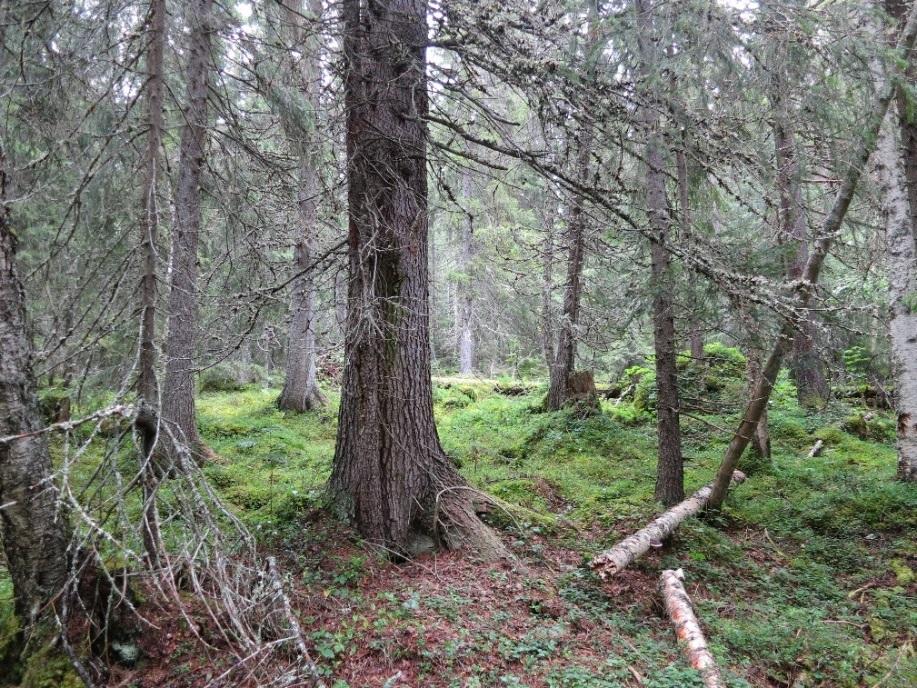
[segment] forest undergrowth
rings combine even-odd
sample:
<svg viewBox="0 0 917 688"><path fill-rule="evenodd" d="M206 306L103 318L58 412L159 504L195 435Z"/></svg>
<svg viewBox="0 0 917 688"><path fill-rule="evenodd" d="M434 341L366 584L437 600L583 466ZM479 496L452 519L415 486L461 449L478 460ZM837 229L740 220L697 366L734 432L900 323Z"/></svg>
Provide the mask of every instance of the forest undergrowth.
<svg viewBox="0 0 917 688"><path fill-rule="evenodd" d="M799 408L791 382L782 377L770 408L772 461L746 456L747 482L737 488L717 520L689 520L670 541L630 569L603 584L586 565L591 556L648 520L660 508L653 500L655 441L651 371L632 367L611 389L625 398L602 400L599 413L543 412L545 384L437 377L435 387L436 419L443 446L471 484L494 499L484 517L498 529L518 559L516 566L478 563L461 554L421 552L412 560L396 563L380 556L321 507L334 449L337 398L330 388L328 408L308 414L287 414L276 409L277 389L267 384L199 395L201 434L217 456L204 473L254 533L265 553L280 557L312 652L333 688L376 686L587 688L626 686L672 688L702 685L681 656L657 594L658 573L665 568L681 568L714 653L730 686L900 686L917 684L917 577L917 498L912 487L894 480L893 426L889 415L853 401L834 401L818 412ZM742 388L741 363L725 348L719 362L700 372L682 364L683 376L705 400L705 407L683 418L688 491L710 481L728 435L716 429L734 426ZM181 620L160 617L164 632L140 637L138 663L116 669L111 686L203 686L220 670L202 655ZM29 686L68 685L64 666L35 672ZM10 584L0 582L4 618L9 617ZM808 458L809 448L820 439L825 446L818 457Z"/></svg>

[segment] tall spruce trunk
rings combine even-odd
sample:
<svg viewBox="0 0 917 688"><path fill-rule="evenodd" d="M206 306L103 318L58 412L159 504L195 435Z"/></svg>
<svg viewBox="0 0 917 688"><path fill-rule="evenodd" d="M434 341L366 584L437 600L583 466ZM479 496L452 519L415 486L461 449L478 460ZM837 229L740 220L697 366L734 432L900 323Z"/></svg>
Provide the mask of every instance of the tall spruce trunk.
<svg viewBox="0 0 917 688"><path fill-rule="evenodd" d="M158 565L161 549L161 540L156 502L156 477L153 464L153 457L158 438L158 385L156 369L156 350L157 254L159 211L157 201L157 184L159 169L159 153L162 142L163 120L163 53L166 17L165 0L151 0L149 8L149 24L147 36L145 100L148 129L141 186L139 236L141 262L140 299L140 338L137 387L139 407L136 422L141 441L142 452L140 468L144 499L142 530L145 548L151 564Z"/></svg>
<svg viewBox="0 0 917 688"><path fill-rule="evenodd" d="M898 125L900 132L900 149L903 162L912 222L911 229L915 243L917 243L917 104L906 88L900 83L896 93ZM906 18L907 0L885 0L886 11L901 23ZM909 56L909 62L905 75L904 84L913 84L917 79L917 68L913 56Z"/></svg>
<svg viewBox="0 0 917 688"><path fill-rule="evenodd" d="M895 93L894 83L884 83L879 79L879 88L872 108L855 146L833 204L823 222L796 289L796 306L804 310L808 307L825 259L836 235L842 225L862 173L874 150L882 124ZM756 425L765 409L784 358L790 349L795 334L796 324L792 319L787 319L782 326L776 342L767 360L744 413L743 417L726 450L717 472L713 492L708 503L708 509L718 509L725 499L733 472L747 445ZM898 51L910 59L917 31L917 3L913 3L896 45Z"/></svg>
<svg viewBox="0 0 917 688"><path fill-rule="evenodd" d="M186 72L187 90L179 148L178 180L175 202L175 221L171 238L171 275L168 308L167 363L162 395L162 417L174 439L194 451L202 449L196 421L195 392L195 351L198 323L198 243L201 220L201 189L207 131L208 74L210 69L213 0L192 0L185 6L191 28Z"/></svg>
<svg viewBox="0 0 917 688"><path fill-rule="evenodd" d="M367 540L402 555L415 551L428 536L447 548L468 547L489 558L506 554L498 538L476 517L469 489L441 447L433 418L429 322L428 228L425 118L428 106L426 78L427 6L426 0L343 0L347 135L350 274L345 368L336 447L329 487L330 495L340 514L349 517Z"/></svg>
<svg viewBox="0 0 917 688"><path fill-rule="evenodd" d="M654 238L650 241L652 305L657 396L658 457L655 496L668 507L684 499L683 472L679 411L680 405L677 383L676 354L676 337L674 321L674 300L670 258L665 245L671 222L666 195L666 176L658 110L650 104L643 103L638 116L646 135L645 151L646 171L645 175L647 216ZM652 79L656 66L656 51L652 11L648 0L635 0L639 62L638 72L643 88L642 97L652 103L655 99L648 84Z"/></svg>
<svg viewBox="0 0 917 688"><path fill-rule="evenodd" d="M693 229L693 220L689 200L689 180L687 155L684 147L676 150L676 165L679 206L679 221L682 236L687 240ZM691 309L687 319L687 335L690 355L697 366L701 365L704 355L704 335L702 323L696 309ZM684 135L682 145L686 146Z"/></svg>
<svg viewBox="0 0 917 688"><path fill-rule="evenodd" d="M461 230L459 251L458 270L462 277L457 287L456 324L456 340L458 354L459 374L463 376L471 376L474 372L475 343L473 326L474 296L472 273L475 252L473 218L467 207L473 197L472 180L468 171L462 171L462 195L466 205Z"/></svg>
<svg viewBox="0 0 917 688"><path fill-rule="evenodd" d="M317 133L320 108L319 97L321 85L321 76L318 64L319 41L316 34L303 29L304 8L301 2L299 7L287 9L285 19L295 27L293 45L302 45L304 50L296 85L308 112L300 113L298 109L291 109L291 114L282 119L286 135L299 159L298 213L301 225L301 235L294 250L294 267L298 274L293 283L290 309L291 313L285 368L285 381L277 405L282 409L302 412L323 406L326 402L318 386L316 366L316 350L315 313L316 289L310 266L315 252L318 224L318 204L321 192L319 173L322 157ZM321 16L321 0L308 0L308 13L317 21ZM302 115L299 120L294 120L293 113Z"/></svg>
<svg viewBox="0 0 917 688"><path fill-rule="evenodd" d="M7 176L5 151L0 145L0 438L19 438L0 440L0 531L6 563L13 586L13 609L22 632L14 642L17 653L50 599L58 592L67 577L66 528L62 514L56 507L57 493L51 480L52 470L46 434L36 434L44 426L38 407L35 381L32 369L32 348L27 332L24 292L15 265L16 240L6 199Z"/></svg>
<svg viewBox="0 0 917 688"><path fill-rule="evenodd" d="M794 256L787 264L787 278L792 281L800 279L809 256L807 224L804 210L800 178L800 169L793 125L786 98L787 84L784 72L786 57L781 38L777 37L778 44L776 60L771 70L771 103L774 111L773 128L777 170L776 177L779 196L779 235L781 243L788 240L795 247ZM807 311L799 323L799 329L795 336L789 366L797 387L797 397L801 406L820 407L827 401L830 391L823 365L816 347L817 330L811 312Z"/></svg>
<svg viewBox="0 0 917 688"><path fill-rule="evenodd" d="M582 290L582 276L584 260L586 221L582 200L578 194L571 194L570 211L566 234L567 269L561 318L558 326L557 344L550 370L550 380L547 404L548 410L558 410L564 406L571 394L570 384L576 361L577 331ZM585 182L589 174L592 139L591 128L585 126L578 143L577 160L577 177Z"/></svg>
<svg viewBox="0 0 917 688"><path fill-rule="evenodd" d="M917 248L912 229L913 221L908 195L904 158L901 154L893 114L891 111L881 129L877 147L876 166L882 192L885 211L886 246L890 309L889 332L896 387L895 400L897 419L898 478L905 481L917 481Z"/></svg>
<svg viewBox="0 0 917 688"><path fill-rule="evenodd" d="M553 273L555 246L554 238L553 211L545 211L542 219L545 234L542 261L541 308L541 326L542 350L549 374L553 365L554 359L554 342Z"/></svg>

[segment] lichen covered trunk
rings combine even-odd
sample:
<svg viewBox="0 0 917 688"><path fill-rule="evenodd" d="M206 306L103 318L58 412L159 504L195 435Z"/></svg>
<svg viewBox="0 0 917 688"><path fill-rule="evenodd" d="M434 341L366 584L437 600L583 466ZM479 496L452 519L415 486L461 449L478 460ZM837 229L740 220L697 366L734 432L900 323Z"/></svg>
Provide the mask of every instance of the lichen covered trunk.
<svg viewBox="0 0 917 688"><path fill-rule="evenodd" d="M40 615L45 604L60 588L66 578L66 531L63 515L56 507L56 491L51 480L52 470L46 434L35 434L43 425L38 406L32 366L32 349L27 333L24 293L15 265L16 237L10 223L10 212L6 202L6 173L4 152L0 147L0 437L23 436L17 439L0 442L0 532L6 563L13 586L13 608L22 629L27 631Z"/></svg>

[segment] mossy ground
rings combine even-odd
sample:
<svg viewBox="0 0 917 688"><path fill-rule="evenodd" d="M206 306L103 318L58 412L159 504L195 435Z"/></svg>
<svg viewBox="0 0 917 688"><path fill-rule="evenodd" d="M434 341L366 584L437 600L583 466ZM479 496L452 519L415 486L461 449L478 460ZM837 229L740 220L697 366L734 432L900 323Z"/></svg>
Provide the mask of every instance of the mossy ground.
<svg viewBox="0 0 917 688"><path fill-rule="evenodd" d="M651 411L635 408L633 402L603 402L603 413L583 419L567 412L541 413L542 387L513 397L498 394L492 381L439 380L434 395L441 443L471 483L507 505L489 514L531 569L516 581L522 592L499 587L516 575L494 568L487 590L516 599L541 577L546 588L523 616L499 603L481 620L459 574L451 587L447 572L441 574L432 593L423 571L438 565L461 569L451 556L417 562L415 569L379 563L358 544L337 540L319 527L307 551L341 547L337 560L301 558L303 576L325 596L346 598L355 616L334 621L324 612L313 618L313 636L333 674L361 686L350 658L358 656L365 671L367 643L380 645L377 659L394 671L407 665L418 686L584 686L639 685L691 686L668 624L654 602L656 574L662 567L682 567L716 656L727 671L731 685L868 686L915 685L917 673L913 644L917 619L914 578L917 489L894 481L895 452L881 429L864 439L843 429L857 409L838 404L816 413L797 407L791 384L783 377L770 407L773 462L747 461L751 479L737 489L717 522L690 521L670 543L621 580L603 587L580 563L658 512L652 497L655 463L655 429ZM223 459L206 472L253 527L292 549L304 546L303 518L320 503L333 452L336 414L333 407L316 414L286 415L274 409L276 390L259 388L231 394L207 394L200 401L203 436ZM714 427L732 428L739 405L722 398L713 411L683 418L687 489L709 482L729 436ZM579 623L598 624L610 633L597 635L613 644L585 650L572 631ZM421 634L423 647L405 660L384 647L401 633ZM810 460L805 453L818 438L826 443L821 456ZM449 629L439 643L430 628L444 619ZM729 395L731 381L712 381ZM538 611L559 601L551 615Z"/></svg>
<svg viewBox="0 0 917 688"><path fill-rule="evenodd" d="M883 687L917 685L915 573L917 566L917 489L894 481L895 451L888 435L888 417L874 413L863 428L863 410L840 402L818 412L798 408L791 384L783 377L769 409L774 454L771 462L746 458L749 480L735 490L717 521L689 520L671 541L613 581L602 585L583 563L649 518L660 509L654 502L655 434L651 395L637 394L633 400L602 402L602 413L585 418L566 412L542 413L543 386L521 389L488 381L437 379L434 409L442 443L471 484L499 500L488 516L527 568L486 565L457 553L430 555L399 565L380 558L353 533L321 511L324 483L330 471L336 428L336 394L326 410L299 416L276 410L277 389L259 387L200 395L199 410L202 435L219 456L204 472L264 544L283 559L314 652L335 688L381 686L400 670L398 686L463 687L597 688L615 686L685 687L700 685L681 657L669 621L662 616L655 585L661 568L683 568L700 618L730 686L794 686ZM683 419L687 490L709 482L737 417L741 390L740 365L735 371L709 370L702 381L706 407ZM195 685L199 660L191 642L155 670L156 680L174 686ZM142 661L126 685L148 686ZM820 457L805 458L816 438L826 443Z"/></svg>

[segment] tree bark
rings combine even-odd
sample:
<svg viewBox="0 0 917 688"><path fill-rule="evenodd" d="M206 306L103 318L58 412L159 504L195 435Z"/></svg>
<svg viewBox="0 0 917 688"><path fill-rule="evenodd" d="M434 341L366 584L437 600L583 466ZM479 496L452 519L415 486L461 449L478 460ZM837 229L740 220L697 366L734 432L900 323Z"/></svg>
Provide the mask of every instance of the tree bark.
<svg viewBox="0 0 917 688"><path fill-rule="evenodd" d="M684 574L682 570L664 570L660 577L660 590L669 616L675 627L676 635L683 646L685 654L691 666L699 672L706 688L726 688L720 675L694 612L692 604L683 585Z"/></svg>
<svg viewBox="0 0 917 688"><path fill-rule="evenodd" d="M880 88L831 209L823 223L820 232L797 285L797 307L804 309L808 306L825 258L845 217L861 175L874 149L882 123L895 92L893 84L889 83ZM725 453L717 473L713 493L708 503L709 509L718 509L725 498L732 472L746 447L753 431L765 408L783 360L791 345L796 324L789 318L784 323L745 411L744 416ZM917 3L913 3L908 14L908 18L897 43L897 50L909 57L917 31Z"/></svg>
<svg viewBox="0 0 917 688"><path fill-rule="evenodd" d="M425 0L343 0L346 83L350 278L345 368L336 447L329 486L330 496L340 514L349 517L367 540L402 555L410 553L419 539L431 536L447 548L467 547L488 558L506 554L498 538L476 517L469 489L441 448L433 417L429 335L428 229L425 118L428 106L426 80L427 4Z"/></svg>
<svg viewBox="0 0 917 688"><path fill-rule="evenodd" d="M793 125L785 95L788 87L784 73L786 58L782 38L776 36L777 56L771 70L771 104L774 112L773 131L777 169L776 178L779 196L779 235L781 243L789 241L796 246L794 257L787 265L787 277L791 281L800 279L808 259L808 234L800 181L800 169ZM797 397L800 405L808 407L822 407L827 400L830 392L823 365L816 348L817 329L810 312L806 311L804 318L800 320L799 329L795 336L789 364L797 389Z"/></svg>
<svg viewBox="0 0 917 688"><path fill-rule="evenodd" d="M155 498L157 480L153 465L155 448L158 440L158 384L156 370L156 348L155 339L157 288L157 251L159 212L157 198L160 147L162 143L163 119L163 48L165 40L166 9L164 0L150 0L145 95L146 114L148 129L141 187L139 237L141 260L140 307L140 341L137 388L138 394L138 409L136 425L141 441L142 452L140 468L144 502L142 530L145 547L151 566L158 566L162 547L158 514Z"/></svg>
<svg viewBox="0 0 917 688"><path fill-rule="evenodd" d="M0 444L0 532L7 566L13 585L13 607L23 638L27 637L46 604L65 582L67 569L66 548L66 528L62 514L56 508L57 492L52 481L52 469L46 434L33 434L43 426L36 395L36 385L32 369L32 348L27 332L24 292L15 265L16 240L6 199L7 174L5 152L0 147L0 437L22 436Z"/></svg>
<svg viewBox="0 0 917 688"><path fill-rule="evenodd" d="M917 115L915 111L917 106L909 95L907 89L899 84L896 95L898 114L898 124L901 138L900 147L903 160L910 210L912 219L911 230L916 245L917 243ZM906 0L885 0L886 9L891 16L901 22L906 18L907 5ZM906 70L904 83L913 84L917 78L917 66L914 62L913 55L908 55L908 66Z"/></svg>
<svg viewBox="0 0 917 688"><path fill-rule="evenodd" d="M188 50L186 103L180 141L177 190L175 201L175 221L171 238L171 275L168 308L167 364L162 396L162 417L174 439L194 451L202 448L196 422L194 362L198 320L198 241L201 219L201 189L207 131L208 74L210 69L213 0L192 0L185 6L191 27Z"/></svg>
<svg viewBox="0 0 917 688"><path fill-rule="evenodd" d="M542 349L549 375L553 365L555 355L554 348L554 332L553 328L554 316L553 300L554 242L553 212L549 210L542 214L545 234L542 261L541 310L541 325Z"/></svg>
<svg viewBox="0 0 917 688"><path fill-rule="evenodd" d="M578 324L582 285L582 276L584 257L585 231L585 218L582 200L577 194L571 198L570 213L566 234L567 250L567 275L564 290L563 308L558 330L558 341L550 371L550 382L547 404L548 410L558 410L564 406L570 396L570 378L575 368L577 337L576 329ZM592 139L592 133L587 129L582 132L577 155L578 177L584 180L588 178Z"/></svg>
<svg viewBox="0 0 917 688"><path fill-rule="evenodd" d="M613 576L640 558L653 546L657 546L670 536L681 524L685 519L700 512L708 502L715 486L711 483L697 491L688 498L666 511L646 526L595 557L590 563L591 568L597 569L602 579ZM735 471L727 485L738 484L745 480L745 475L740 471Z"/></svg>
<svg viewBox="0 0 917 688"><path fill-rule="evenodd" d="M658 111L652 105L644 104L639 107L639 120L645 131L646 189L647 216L654 237L651 241L651 283L657 398L658 457L655 497L668 507L684 499L683 472L679 411L680 404L677 383L676 352L676 338L674 318L674 301L670 257L665 245L671 222L667 208L665 169ZM648 0L635 0L639 57L638 74L644 90L643 97L651 102L656 100L648 84L656 67L655 44L652 11Z"/></svg>
<svg viewBox="0 0 917 688"><path fill-rule="evenodd" d="M912 231L912 218L907 190L904 159L900 152L892 112L887 118L881 129L877 146L876 167L884 201L890 311L889 332L896 387L895 400L897 419L898 478L905 481L917 481L917 250Z"/></svg>
<svg viewBox="0 0 917 688"><path fill-rule="evenodd" d="M689 198L689 187L688 164L685 148L683 147L676 151L676 164L679 205L679 217L682 236L686 238L691 235L693 223ZM692 358L698 367L702 364L704 356L704 335L701 321L696 309L692 308L688 316L687 326L689 351Z"/></svg>
<svg viewBox="0 0 917 688"><path fill-rule="evenodd" d="M462 172L462 195L466 205L461 230L459 253L458 270L462 277L457 289L456 328L459 369L459 374L463 376L471 376L474 372L475 341L473 328L474 294L472 276L473 263L475 254L473 218L468 207L472 198L471 177L467 171Z"/></svg>
<svg viewBox="0 0 917 688"><path fill-rule="evenodd" d="M323 406L326 402L318 386L316 363L315 303L316 299L315 281L309 269L315 252L318 224L318 201L321 193L319 171L322 159L317 133L320 102L321 75L318 66L319 43L315 34L303 29L304 4L300 1L297 8L287 8L284 19L295 27L292 45L302 46L304 53L300 60L298 89L308 110L298 120L288 114L282 118L285 133L299 159L298 213L301 224L301 235L295 246L294 267L300 275L293 282L290 311L291 315L285 366L285 383L277 403L281 409L302 412ZM321 16L322 8L320 0L308 0L308 11L317 21Z"/></svg>

